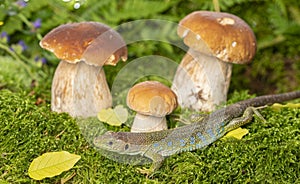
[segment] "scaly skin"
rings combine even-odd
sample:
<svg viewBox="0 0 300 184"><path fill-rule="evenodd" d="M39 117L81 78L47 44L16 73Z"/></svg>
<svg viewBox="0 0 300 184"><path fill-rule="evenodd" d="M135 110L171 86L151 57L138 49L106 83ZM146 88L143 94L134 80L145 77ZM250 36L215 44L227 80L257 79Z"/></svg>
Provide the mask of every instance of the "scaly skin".
<svg viewBox="0 0 300 184"><path fill-rule="evenodd" d="M255 107L258 107L275 103L294 99L300 97L300 91L293 92L274 95L267 95L245 100L215 111L212 113L206 116L198 122L188 125L173 129L154 132L144 133L118 132L108 132L94 139L94 143L97 148L102 149L120 154L133 155L139 155L147 157L154 161L150 169L139 169L143 173L150 174L160 167L165 157L168 156L185 151L190 151L202 148L212 143L222 137L228 132L245 124L251 121Z"/></svg>

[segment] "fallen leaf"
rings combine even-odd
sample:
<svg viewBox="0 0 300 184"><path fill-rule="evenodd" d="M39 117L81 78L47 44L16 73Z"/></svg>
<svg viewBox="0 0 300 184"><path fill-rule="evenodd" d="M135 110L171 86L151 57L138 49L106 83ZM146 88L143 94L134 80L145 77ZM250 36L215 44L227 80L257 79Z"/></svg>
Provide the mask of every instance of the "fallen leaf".
<svg viewBox="0 0 300 184"><path fill-rule="evenodd" d="M37 180L41 180L47 177L51 177L56 176L60 174L64 171L66 171L72 168L81 157L78 155L72 154L68 152L64 151L60 151L62 152L52 152L46 153L34 159L30 165L28 171L29 176L34 179Z"/></svg>
<svg viewBox="0 0 300 184"><path fill-rule="evenodd" d="M227 133L223 138L233 137L240 140L241 138L242 140L242 137L249 133L248 129L244 129L240 127Z"/></svg>
<svg viewBox="0 0 300 184"><path fill-rule="evenodd" d="M125 123L127 121L128 117L128 112L126 108L125 108L121 105L117 105L114 109L114 111L117 117L121 123Z"/></svg>
<svg viewBox="0 0 300 184"><path fill-rule="evenodd" d="M280 108L285 108L283 107L292 108L300 108L300 103L288 103L284 105L279 103L275 103L270 107L273 109L278 111Z"/></svg>
<svg viewBox="0 0 300 184"><path fill-rule="evenodd" d="M109 109L104 109L100 110L100 111L97 116L100 121L105 122L106 122L113 116L114 112L112 108L107 108Z"/></svg>
<svg viewBox="0 0 300 184"><path fill-rule="evenodd" d="M114 109L110 108L106 109L102 109L98 114L97 116L99 120L113 126L120 126L124 123L125 123L128 117L128 112L126 108L125 108L121 105L117 105Z"/></svg>

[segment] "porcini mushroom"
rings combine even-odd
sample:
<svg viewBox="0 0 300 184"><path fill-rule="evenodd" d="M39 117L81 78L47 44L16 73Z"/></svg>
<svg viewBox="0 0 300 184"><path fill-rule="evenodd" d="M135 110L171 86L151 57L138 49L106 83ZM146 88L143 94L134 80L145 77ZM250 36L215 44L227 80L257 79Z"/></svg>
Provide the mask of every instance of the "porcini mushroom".
<svg viewBox="0 0 300 184"><path fill-rule="evenodd" d="M177 31L178 35L183 38L184 43L190 47L179 66L174 77L172 89L176 94L178 98L178 102L181 106L197 110L210 111L214 110L216 106L226 101L227 94L230 82L232 67L232 63L241 64L249 63L254 57L256 50L256 39L253 32L246 22L234 15L226 13L203 11L197 11L185 16L180 22Z"/></svg>
<svg viewBox="0 0 300 184"><path fill-rule="evenodd" d="M163 130L167 129L166 115L170 114L177 106L177 99L175 93L171 89L157 81L148 81L142 82L137 84L130 89L127 96L127 104L129 108L137 112L133 124L131 128L131 132L149 132Z"/></svg>
<svg viewBox="0 0 300 184"><path fill-rule="evenodd" d="M103 24L94 22L83 22L81 23L72 23L59 26L51 31L41 40L40 45L41 47L54 53L61 60L55 72L52 84L51 97L51 110L58 112L66 112L74 117L81 116L83 117L96 116L101 109L111 107L112 103L112 99L109 88L107 84L105 74L102 65L116 65L120 58L125 62L127 58L127 48L125 43L121 36L115 31L109 27Z"/></svg>

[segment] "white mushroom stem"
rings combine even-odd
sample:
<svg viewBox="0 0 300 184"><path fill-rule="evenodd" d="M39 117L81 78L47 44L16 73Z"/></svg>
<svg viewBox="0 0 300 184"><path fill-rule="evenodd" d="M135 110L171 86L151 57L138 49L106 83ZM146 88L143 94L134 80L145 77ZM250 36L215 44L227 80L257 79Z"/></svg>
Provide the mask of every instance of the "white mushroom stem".
<svg viewBox="0 0 300 184"><path fill-rule="evenodd" d="M179 105L183 107L190 108L195 110L206 111L213 111L217 105L219 105L225 102L227 97L227 94L230 82L232 68L232 64L220 61L215 57L205 54L189 49L188 53L184 57L179 65L173 80L172 89L177 95Z"/></svg>
<svg viewBox="0 0 300 184"><path fill-rule="evenodd" d="M151 132L155 131L166 130L167 128L167 126L166 117L158 117L146 115L144 115L137 113L134 120L133 124L131 128L131 132Z"/></svg>
<svg viewBox="0 0 300 184"><path fill-rule="evenodd" d="M103 68L99 67L88 65L81 61L75 64L71 64L61 60L55 72L52 84L52 89L51 93L52 97L51 102L51 110L58 112L65 112L69 113L73 117L83 116L82 117L96 116L101 109L111 107L112 103L112 97L108 86L106 80L105 74Z"/></svg>

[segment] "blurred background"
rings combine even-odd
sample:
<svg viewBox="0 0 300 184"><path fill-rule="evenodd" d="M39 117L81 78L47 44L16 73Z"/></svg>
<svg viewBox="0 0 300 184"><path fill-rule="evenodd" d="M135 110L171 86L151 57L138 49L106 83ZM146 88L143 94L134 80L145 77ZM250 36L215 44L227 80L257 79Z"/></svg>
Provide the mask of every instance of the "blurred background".
<svg viewBox="0 0 300 184"><path fill-rule="evenodd" d="M214 11L214 5L212 0L199 0L195 1L189 0L120 0L54 0L50 1L32 0L0 0L0 89L6 88L15 91L32 91L46 102L50 102L50 92L52 77L59 60L51 53L40 48L39 43L42 37L52 29L62 24L71 22L92 21L102 22L113 28L123 23L135 20L148 19L158 19L172 21L177 23L188 14L197 10L209 10ZM300 52L300 4L298 0L291 0L287 1L281 0L219 0L221 11L237 15L248 23L257 37L258 47L257 53L252 63L248 65L234 65L231 84L229 93L246 89L251 93L261 94L276 93L293 90L299 86L300 80ZM129 58L128 62L135 58L150 55L160 55L171 59L179 63L183 56L185 51L172 45L156 41L142 41L128 45ZM127 63L120 63L115 67L105 67L108 83L112 85L115 75ZM152 34L147 32L139 34Z"/></svg>

